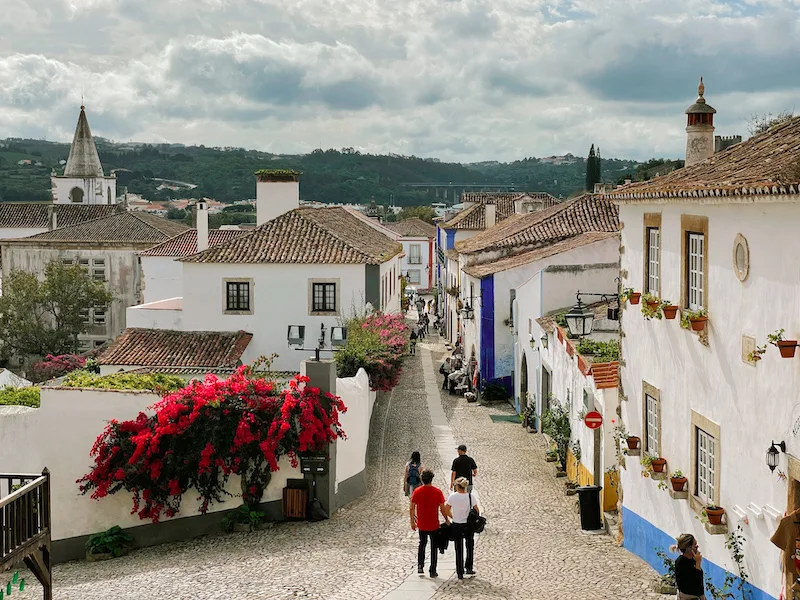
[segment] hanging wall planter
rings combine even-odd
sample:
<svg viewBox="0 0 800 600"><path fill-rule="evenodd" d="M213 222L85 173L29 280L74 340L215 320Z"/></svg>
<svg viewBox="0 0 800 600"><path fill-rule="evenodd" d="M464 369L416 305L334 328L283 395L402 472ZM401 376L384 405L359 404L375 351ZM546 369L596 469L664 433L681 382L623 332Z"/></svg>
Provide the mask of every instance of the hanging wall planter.
<svg viewBox="0 0 800 600"><path fill-rule="evenodd" d="M666 464L666 459L659 457L652 460L651 464L653 472L657 472L659 473L663 472L664 468Z"/></svg>
<svg viewBox="0 0 800 600"><path fill-rule="evenodd" d="M675 305L662 306L663 314L665 319L671 320L675 319L679 307Z"/></svg>
<svg viewBox="0 0 800 600"><path fill-rule="evenodd" d="M712 525L720 525L722 521L723 516L725 513L725 509L720 507L714 506L708 506L703 509L703 511L708 519L708 523Z"/></svg>
<svg viewBox="0 0 800 600"><path fill-rule="evenodd" d="M707 317L703 316L689 319L692 331L700 331L704 330L707 322Z"/></svg>
<svg viewBox="0 0 800 600"><path fill-rule="evenodd" d="M641 441L639 437L635 436L630 436L626 438L626 443L629 449L633 450L638 448Z"/></svg>
<svg viewBox="0 0 800 600"><path fill-rule="evenodd" d="M641 293L637 292L632 292L628 297L630 304L634 305L638 305L640 301L641 295Z"/></svg>
<svg viewBox="0 0 800 600"><path fill-rule="evenodd" d="M702 331L705 329L708 318L707 309L703 308L697 311L685 310L682 311L681 322L681 327L697 332Z"/></svg>
<svg viewBox="0 0 800 600"><path fill-rule="evenodd" d="M670 480L672 487L675 492L679 492L683 491L685 486L687 482L687 478L683 475L681 471L674 471L670 476Z"/></svg>
<svg viewBox="0 0 800 600"><path fill-rule="evenodd" d="M769 343L778 347L780 353L783 358L794 358L798 344L797 340L784 340L783 337L785 330L782 328L767 336Z"/></svg>

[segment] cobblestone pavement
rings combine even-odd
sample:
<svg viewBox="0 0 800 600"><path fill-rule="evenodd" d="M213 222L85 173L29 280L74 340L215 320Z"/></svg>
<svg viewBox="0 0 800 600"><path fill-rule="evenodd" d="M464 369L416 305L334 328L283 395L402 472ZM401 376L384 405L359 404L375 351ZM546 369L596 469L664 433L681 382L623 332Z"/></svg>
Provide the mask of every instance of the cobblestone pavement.
<svg viewBox="0 0 800 600"><path fill-rule="evenodd" d="M408 502L401 492L403 467L412 450L420 449L424 463L438 474L447 469L437 454L425 397L422 370L422 356L435 361L443 354L424 352L409 359L399 386L390 394L381 395L375 405L367 460L368 493L321 523L281 523L268 530L246 534L224 534L134 551L131 555L103 563L72 562L54 567L55 600L104 600L154 598L161 600L249 600L310 598L326 600L381 599L416 572L416 536L408 529ZM476 550L476 578L446 581L433 598L526 599L637 599L651 596L644 590L656 577L642 561L613 545L608 536L581 536L573 499L566 498L543 459L544 448L538 436L525 433L518 424L490 422L489 413L512 413L511 407L480 407L447 395L442 399L457 440L468 444L480 467L478 485L490 523ZM13 598L41 598L41 590L31 575L26 573L27 588ZM436 336L421 343L438 351Z"/></svg>

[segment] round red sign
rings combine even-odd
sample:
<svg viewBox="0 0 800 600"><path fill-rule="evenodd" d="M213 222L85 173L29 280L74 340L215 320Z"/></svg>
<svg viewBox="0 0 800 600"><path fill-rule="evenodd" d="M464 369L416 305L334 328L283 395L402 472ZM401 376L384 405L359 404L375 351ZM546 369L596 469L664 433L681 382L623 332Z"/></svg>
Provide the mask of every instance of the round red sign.
<svg viewBox="0 0 800 600"><path fill-rule="evenodd" d="M603 421L602 415L598 412L592 411L585 415L584 420L587 427L591 429L597 429L602 425Z"/></svg>

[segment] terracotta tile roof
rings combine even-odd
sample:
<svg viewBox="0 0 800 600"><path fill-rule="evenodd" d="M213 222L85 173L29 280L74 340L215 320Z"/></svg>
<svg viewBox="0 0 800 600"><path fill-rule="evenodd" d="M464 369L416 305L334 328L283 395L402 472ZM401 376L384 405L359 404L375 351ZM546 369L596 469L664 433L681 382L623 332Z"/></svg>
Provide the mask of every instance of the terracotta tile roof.
<svg viewBox="0 0 800 600"><path fill-rule="evenodd" d="M328 264L381 264L402 252L403 246L340 207L323 208L301 208L290 211L258 227L248 234L181 260L196 263L279 263Z"/></svg>
<svg viewBox="0 0 800 600"><path fill-rule="evenodd" d="M690 198L694 202L715 202L714 198L725 197L729 203L736 197L746 196L738 201L752 202L754 196L783 194L800 195L800 115L787 121L711 157L706 160L645 182L633 183L608 193L604 197L623 203Z"/></svg>
<svg viewBox="0 0 800 600"><path fill-rule="evenodd" d="M147 250L138 253L139 256L156 257L179 257L188 256L197 253L197 229L190 229L170 239ZM213 247L227 242L241 235L245 235L249 233L242 230L231 230L213 229L209 231L209 247Z"/></svg>
<svg viewBox="0 0 800 600"><path fill-rule="evenodd" d="M464 192L462 196L462 202L476 202L477 204L463 210L448 221L440 225L444 229L482 230L486 229L485 220L485 204L496 204L496 223L499 223L515 214L515 200L521 199L540 200L545 208L557 204L558 200L549 194L541 192Z"/></svg>
<svg viewBox="0 0 800 600"><path fill-rule="evenodd" d="M618 361L604 363L593 363L590 367L590 373L594 379L596 389L606 389L617 388L619 384L619 365Z"/></svg>
<svg viewBox="0 0 800 600"><path fill-rule="evenodd" d="M413 237L436 238L436 227L433 225L415 217L392 223L386 223L385 226L405 237Z"/></svg>
<svg viewBox="0 0 800 600"><path fill-rule="evenodd" d="M234 373L237 367L183 367L161 366L153 366L151 367L144 367L127 371L129 373L139 373L143 374L152 373L175 375L201 376L211 372L219 377L226 377ZM277 381L290 381L298 372L287 371L270 371L270 377Z"/></svg>
<svg viewBox="0 0 800 600"><path fill-rule="evenodd" d="M120 204L110 205L93 205L37 203L6 203L0 202L0 228L18 228L45 229L49 227L49 209L55 211L56 227L65 227L123 212L125 208Z"/></svg>
<svg viewBox="0 0 800 600"><path fill-rule="evenodd" d="M497 260L484 263L470 265L461 269L468 275L479 278L518 267L584 246L616 236L617 232L587 232L543 247L513 255Z"/></svg>
<svg viewBox="0 0 800 600"><path fill-rule="evenodd" d="M530 246L534 247L551 243L586 232L615 232L619 231L618 209L615 204L592 195L585 195L537 212L515 215L504 222L471 238L456 243L456 249L462 253L468 253L509 248Z"/></svg>
<svg viewBox="0 0 800 600"><path fill-rule="evenodd" d="M113 215L96 219L82 223L45 232L28 237L11 240L6 240L6 243L15 242L28 243L32 241L40 242L59 241L113 242L161 242L189 229L185 224L142 212L123 212Z"/></svg>
<svg viewBox="0 0 800 600"><path fill-rule="evenodd" d="M102 365L153 367L205 367L212 368L237 366L243 353L254 335L244 331L233 332L183 331L152 329L128 328L98 357L98 363Z"/></svg>

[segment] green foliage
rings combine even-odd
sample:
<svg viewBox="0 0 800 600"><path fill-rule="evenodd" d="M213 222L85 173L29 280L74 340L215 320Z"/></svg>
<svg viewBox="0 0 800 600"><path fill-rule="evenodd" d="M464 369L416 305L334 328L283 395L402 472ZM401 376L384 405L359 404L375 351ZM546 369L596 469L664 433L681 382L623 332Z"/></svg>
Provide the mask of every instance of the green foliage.
<svg viewBox="0 0 800 600"><path fill-rule="evenodd" d="M594 184L602 182L601 165L601 160L598 147L598 149L596 153L594 145L592 143L586 163L585 190L591 193L594 189Z"/></svg>
<svg viewBox="0 0 800 600"><path fill-rule="evenodd" d="M354 377L360 368L364 368L369 376L372 390L390 391L397 385L402 368L403 358L408 349L409 339L409 331L401 315L375 313L365 316L352 317L345 322L348 333L346 345L335 354L339 377Z"/></svg>
<svg viewBox="0 0 800 600"><path fill-rule="evenodd" d="M584 337L577 346L576 351L582 355L591 355L594 363L602 363L615 361L619 360L620 350L618 340L611 340L607 342L595 341Z"/></svg>
<svg viewBox="0 0 800 600"><path fill-rule="evenodd" d="M685 329L691 329L691 325L690 320L702 317L707 317L708 315L707 309L703 308L697 311L686 310L682 310L681 319L681 327Z"/></svg>
<svg viewBox="0 0 800 600"><path fill-rule="evenodd" d="M507 401L509 396L505 387L496 383L488 383L483 389L481 393L481 399L482 403L489 403Z"/></svg>
<svg viewBox="0 0 800 600"><path fill-rule="evenodd" d="M641 297L641 312L645 319L649 320L654 318L660 320L663 318L663 311L662 309L663 305L659 298L648 292L645 292ZM653 303L655 303L655 307L650 308Z"/></svg>
<svg viewBox="0 0 800 600"><path fill-rule="evenodd" d="M235 524L244 524L249 525L250 532L256 530L263 521L265 513L252 508L245 504L243 504L236 509L229 512L223 517L222 524L223 531L229 532L233 531Z"/></svg>
<svg viewBox="0 0 800 600"><path fill-rule="evenodd" d="M397 220L400 221L410 218L418 218L426 222L433 224L433 219L435 218L436 214L434 210L431 206L412 206L401 209L397 216Z"/></svg>
<svg viewBox="0 0 800 600"><path fill-rule="evenodd" d="M37 408L40 406L40 388L36 387L17 388L11 387L0 388L0 405L11 406L23 406Z"/></svg>
<svg viewBox="0 0 800 600"><path fill-rule="evenodd" d="M65 387L122 390L141 390L152 391L159 394L168 393L182 388L187 384L181 377L155 373L145 374L127 373L123 372L102 376L83 370L70 372L61 385Z"/></svg>
<svg viewBox="0 0 800 600"><path fill-rule="evenodd" d="M767 335L768 343L777 347L779 341L783 341L784 337L785 329L781 328L781 329Z"/></svg>
<svg viewBox="0 0 800 600"><path fill-rule="evenodd" d="M113 298L102 283L93 280L87 271L76 265L67 266L60 260L54 259L45 266L44 279L40 281L35 274L20 270L13 270L3 282L3 294L0 298L0 339L4 341L6 353L22 355L66 354L77 351L78 335L88 330L81 311L96 306L107 306Z"/></svg>
<svg viewBox="0 0 800 600"><path fill-rule="evenodd" d="M110 554L116 557L121 556L124 551L133 539L130 535L126 533L118 526L114 526L104 532L97 533L90 535L85 545L86 551L89 555L106 554Z"/></svg>
<svg viewBox="0 0 800 600"><path fill-rule="evenodd" d="M571 434L571 428L569 414L569 403L562 404L559 400L552 398L550 401L550 408L542 413L542 432L546 434L556 446L556 450L562 467L566 469L567 450L570 442Z"/></svg>
<svg viewBox="0 0 800 600"><path fill-rule="evenodd" d="M663 548L655 548L657 557L662 561L664 567L665 573L661 575L661 580L663 584L673 587L676 587L675 570L675 560L668 555L666 553Z"/></svg>
<svg viewBox="0 0 800 600"><path fill-rule="evenodd" d="M783 111L773 115L772 113L762 114L753 114L748 120L748 130L751 136L754 136L767 131L771 128L784 122L792 118L794 114L790 111Z"/></svg>
<svg viewBox="0 0 800 600"><path fill-rule="evenodd" d="M257 178L262 181L297 181L302 172L291 169L261 169L254 172Z"/></svg>

